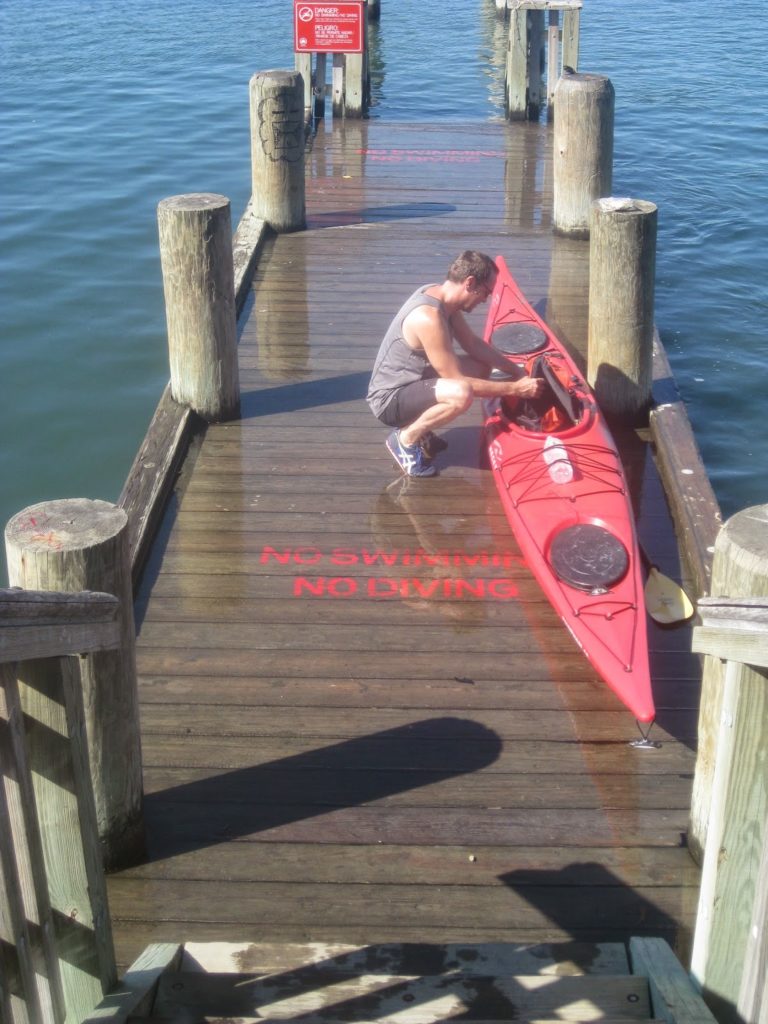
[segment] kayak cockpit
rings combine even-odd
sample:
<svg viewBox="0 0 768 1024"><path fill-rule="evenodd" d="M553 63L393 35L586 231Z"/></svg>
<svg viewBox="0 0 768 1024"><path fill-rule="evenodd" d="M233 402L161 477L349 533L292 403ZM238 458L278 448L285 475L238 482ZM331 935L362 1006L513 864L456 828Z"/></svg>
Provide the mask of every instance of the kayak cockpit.
<svg viewBox="0 0 768 1024"><path fill-rule="evenodd" d="M582 379L575 375L558 349L554 348L546 332L534 322L519 321L501 325L493 331L490 341L491 345L516 365L516 376L530 376L544 380L544 392L535 399L512 400L501 399L498 410L506 420L525 430L540 433L561 433L579 426L584 419L589 403L589 391Z"/></svg>

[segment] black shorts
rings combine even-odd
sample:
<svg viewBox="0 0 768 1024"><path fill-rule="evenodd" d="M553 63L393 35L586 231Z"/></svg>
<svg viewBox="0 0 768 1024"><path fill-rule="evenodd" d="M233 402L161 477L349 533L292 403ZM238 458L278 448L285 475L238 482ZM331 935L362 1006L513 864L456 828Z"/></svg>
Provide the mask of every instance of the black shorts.
<svg viewBox="0 0 768 1024"><path fill-rule="evenodd" d="M435 394L435 385L440 378L436 375L409 383L397 389L393 398L378 417L381 422L390 427L405 427L412 423L425 411L437 402ZM487 379L492 367L468 356L461 356L459 360L462 371L466 376Z"/></svg>
<svg viewBox="0 0 768 1024"><path fill-rule="evenodd" d="M398 388L393 397L378 417L381 422L388 426L396 428L405 427L417 420L421 414L436 403L435 387L439 377L415 381Z"/></svg>

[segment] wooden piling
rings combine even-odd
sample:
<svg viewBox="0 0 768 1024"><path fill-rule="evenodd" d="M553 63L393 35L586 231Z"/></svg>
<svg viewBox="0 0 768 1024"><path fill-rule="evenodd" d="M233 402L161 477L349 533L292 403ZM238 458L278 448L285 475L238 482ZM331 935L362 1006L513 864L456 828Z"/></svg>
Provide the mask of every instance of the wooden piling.
<svg viewBox="0 0 768 1024"><path fill-rule="evenodd" d="M313 117L315 102L315 80L313 76L312 63L312 52L297 52L295 55L295 68L297 73L301 75L304 100L304 122L310 125Z"/></svg>
<svg viewBox="0 0 768 1024"><path fill-rule="evenodd" d="M526 9L516 7L509 11L509 32L505 79L505 107L506 115L509 120L522 120L527 117L528 105L528 13Z"/></svg>
<svg viewBox="0 0 768 1024"><path fill-rule="evenodd" d="M699 741L688 838L689 848L704 863L692 963L693 971L718 1019L735 1020L752 916L768 807L768 695L766 668L709 656L705 657L698 729ZM716 542L712 575L712 595L734 599L768 597L768 504L738 512L722 528Z"/></svg>
<svg viewBox="0 0 768 1024"><path fill-rule="evenodd" d="M567 6L563 13L562 40L561 39L562 53L561 65L562 69L569 68L574 72L578 72L580 31L580 4L573 3Z"/></svg>
<svg viewBox="0 0 768 1024"><path fill-rule="evenodd" d="M256 215L267 222L275 231L284 232L302 229L306 223L304 155L305 151L304 110L304 81L300 73L272 70L256 73L250 80L250 103L252 182L252 201Z"/></svg>
<svg viewBox="0 0 768 1024"><path fill-rule="evenodd" d="M207 192L168 197L157 205L161 261L165 296L172 395L177 403L188 406L206 420L213 422L233 418L239 413L239 387L231 230L230 203L226 197Z"/></svg>
<svg viewBox="0 0 768 1024"><path fill-rule="evenodd" d="M654 290L657 223L657 209L654 204L643 200L605 198L592 204L588 331L588 377L603 411L633 423L646 410L650 401L652 382L654 325Z"/></svg>
<svg viewBox="0 0 768 1024"><path fill-rule="evenodd" d="M314 106L313 115L315 120L322 120L325 115L325 107L327 64L327 56L324 52L316 54L315 73L313 81L313 88Z"/></svg>
<svg viewBox="0 0 768 1024"><path fill-rule="evenodd" d="M612 184L614 115L615 93L610 80L602 75L563 73L554 91L556 110L553 141L553 225L556 233L576 238L587 238L589 233L591 203L596 199L610 195Z"/></svg>
<svg viewBox="0 0 768 1024"><path fill-rule="evenodd" d="M120 600L120 649L93 653L79 659L94 796L104 864L107 870L136 863L144 856L142 768L135 658L135 634L126 512L106 502L83 499L66 499L41 503L25 509L10 520L4 532L10 585L26 589L69 592L90 590L113 594ZM34 693L61 686L59 661L36 661L35 682L26 684L25 692L31 700Z"/></svg>

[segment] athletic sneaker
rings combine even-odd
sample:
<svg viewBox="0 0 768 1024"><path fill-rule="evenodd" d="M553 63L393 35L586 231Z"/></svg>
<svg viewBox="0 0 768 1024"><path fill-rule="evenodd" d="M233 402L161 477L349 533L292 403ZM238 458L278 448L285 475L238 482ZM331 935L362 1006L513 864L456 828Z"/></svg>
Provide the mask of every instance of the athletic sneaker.
<svg viewBox="0 0 768 1024"><path fill-rule="evenodd" d="M420 445L406 446L400 440L399 431L395 430L389 436L386 441L386 446L403 471L409 476L420 477L429 477L437 474L437 469L425 459L424 454Z"/></svg>
<svg viewBox="0 0 768 1024"><path fill-rule="evenodd" d="M448 448L448 442L431 431L429 431L421 439L420 445L426 459L431 460L439 453Z"/></svg>

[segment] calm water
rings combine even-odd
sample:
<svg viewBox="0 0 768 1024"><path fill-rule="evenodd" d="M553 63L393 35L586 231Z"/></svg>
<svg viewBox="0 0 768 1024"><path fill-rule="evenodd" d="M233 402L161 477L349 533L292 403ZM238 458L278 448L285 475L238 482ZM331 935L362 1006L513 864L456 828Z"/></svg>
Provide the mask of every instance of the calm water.
<svg viewBox="0 0 768 1024"><path fill-rule="evenodd" d="M256 70L292 66L291 0L186 0L49 0L44 4L4 0L0 5L0 172L2 179L3 338L0 353L0 521L33 502L70 495L116 499L168 375L155 214L157 200L175 193L212 190L230 196L236 222L249 192L248 80ZM766 119L768 29L763 0L733 0L727 7L688 0L645 0L644 4L584 0L580 70L607 74L617 90L614 193L650 199L660 205L656 316L724 514L768 500L768 454L765 425L768 334L766 233L768 204ZM382 20L372 39L379 63L372 116L398 121L501 117L500 38L492 0L465 0L449 9L439 0L381 0Z"/></svg>

